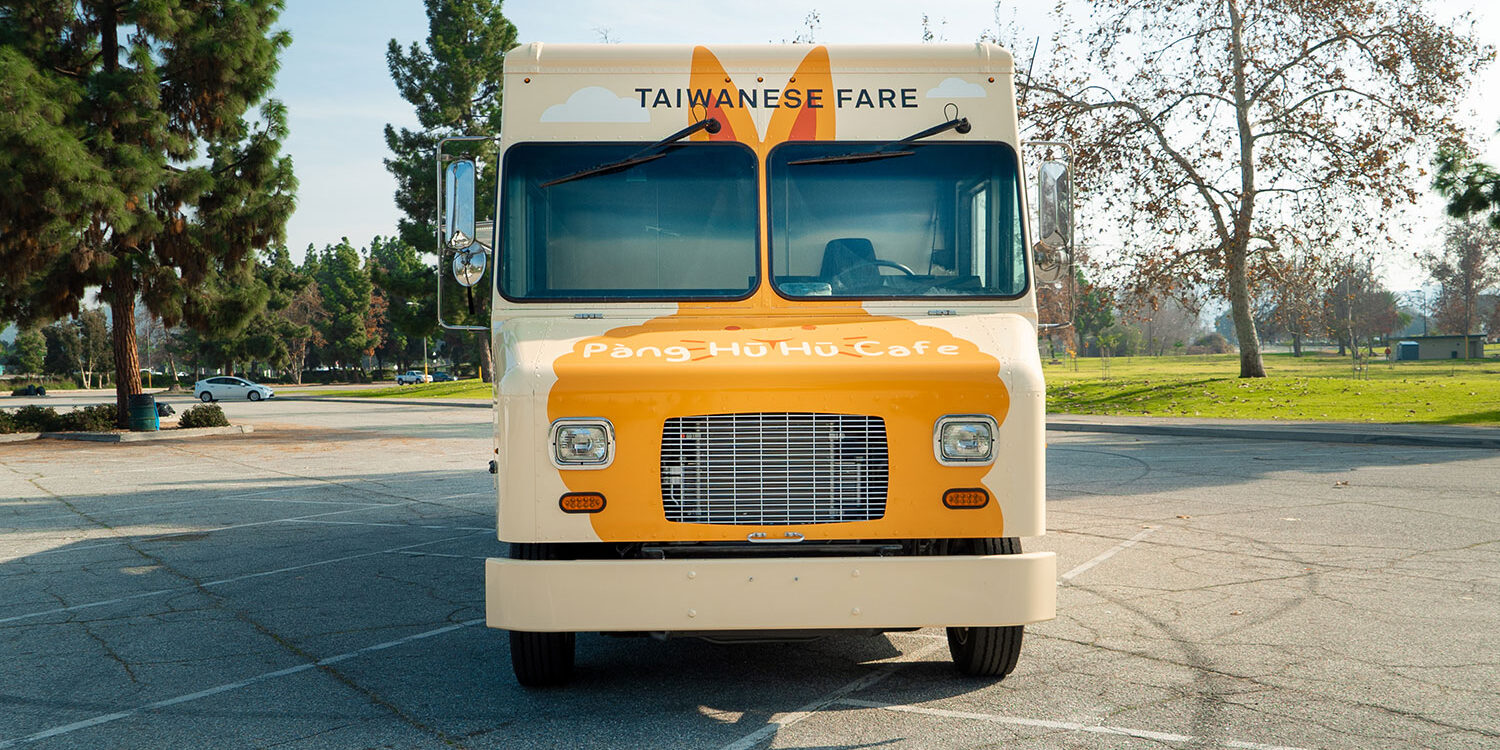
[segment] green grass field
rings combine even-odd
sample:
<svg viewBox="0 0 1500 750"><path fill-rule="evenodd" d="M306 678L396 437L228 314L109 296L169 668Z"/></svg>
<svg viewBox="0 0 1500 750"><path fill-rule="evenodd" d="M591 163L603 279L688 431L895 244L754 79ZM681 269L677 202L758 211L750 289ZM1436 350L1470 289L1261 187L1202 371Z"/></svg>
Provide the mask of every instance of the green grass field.
<svg viewBox="0 0 1500 750"><path fill-rule="evenodd" d="M1262 379L1239 379L1237 355L1183 356L1087 359L1072 363L1046 365L1049 410L1055 413L1251 419L1500 424L1500 359L1427 361L1394 363L1373 359L1357 377L1349 359L1328 354L1306 354L1299 359L1288 354L1270 354L1263 357L1269 377Z"/></svg>
<svg viewBox="0 0 1500 750"><path fill-rule="evenodd" d="M1486 360L1449 360L1393 363L1373 359L1357 378L1349 359L1316 352L1297 358L1287 354L1267 354L1264 358L1269 378L1239 379L1237 355L1092 358L1044 366L1048 387L1049 412L1079 414L1326 421L1500 424L1500 347L1490 347ZM317 391L320 396L384 398L491 398L493 386L473 379L454 382L355 390Z"/></svg>

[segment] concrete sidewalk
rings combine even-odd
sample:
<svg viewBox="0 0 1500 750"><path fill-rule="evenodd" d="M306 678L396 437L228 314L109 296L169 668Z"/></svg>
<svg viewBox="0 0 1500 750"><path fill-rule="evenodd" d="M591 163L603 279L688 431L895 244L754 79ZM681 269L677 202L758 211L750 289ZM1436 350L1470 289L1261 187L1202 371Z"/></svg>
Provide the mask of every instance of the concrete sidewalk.
<svg viewBox="0 0 1500 750"><path fill-rule="evenodd" d="M1197 437L1392 445L1405 445L1500 449L1500 427L1418 424L1322 422L1295 422L1268 420L1243 420L1048 414L1047 429L1053 431L1167 435Z"/></svg>

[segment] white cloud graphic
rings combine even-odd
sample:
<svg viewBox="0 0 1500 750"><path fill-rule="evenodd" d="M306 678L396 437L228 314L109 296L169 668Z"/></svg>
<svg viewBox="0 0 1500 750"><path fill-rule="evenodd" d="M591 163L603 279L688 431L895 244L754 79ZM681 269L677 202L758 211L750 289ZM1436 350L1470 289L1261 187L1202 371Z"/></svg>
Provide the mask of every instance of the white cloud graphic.
<svg viewBox="0 0 1500 750"><path fill-rule="evenodd" d="M970 83L955 77L950 77L941 82L937 87L926 92L926 98L942 98L946 99L965 98L983 98L987 96L985 89L978 84Z"/></svg>
<svg viewBox="0 0 1500 750"><path fill-rule="evenodd" d="M575 91L565 103L548 107L540 117L540 122L569 123L649 123L649 112L639 104L639 98L619 97L607 88L591 86Z"/></svg>

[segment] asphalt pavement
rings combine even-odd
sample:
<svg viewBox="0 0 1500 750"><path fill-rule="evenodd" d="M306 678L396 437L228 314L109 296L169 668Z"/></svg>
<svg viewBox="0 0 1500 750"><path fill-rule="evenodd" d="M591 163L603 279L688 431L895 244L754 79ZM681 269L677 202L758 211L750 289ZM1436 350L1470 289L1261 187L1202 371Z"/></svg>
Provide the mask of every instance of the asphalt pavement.
<svg viewBox="0 0 1500 750"><path fill-rule="evenodd" d="M1049 434L1047 536L1023 540L1028 550L1058 553L1058 618L1029 627L1018 670L1003 681L966 679L952 672L941 628L877 636L837 635L809 643L730 646L580 634L578 678L563 690L522 690L511 678L506 636L483 626L482 560L507 553L495 535L489 411L458 406L276 400L223 404L232 421L256 428L248 435L112 445L43 440L0 445L0 747L532 748L1241 748L1490 748L1500 745L1500 680L1492 634L1500 629L1500 453L1466 448L1062 431Z"/></svg>

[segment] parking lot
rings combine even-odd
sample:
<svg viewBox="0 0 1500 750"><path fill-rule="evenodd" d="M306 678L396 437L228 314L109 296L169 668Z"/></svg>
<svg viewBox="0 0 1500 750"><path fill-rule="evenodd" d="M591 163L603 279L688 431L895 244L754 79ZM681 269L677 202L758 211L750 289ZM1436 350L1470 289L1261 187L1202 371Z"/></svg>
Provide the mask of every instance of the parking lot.
<svg viewBox="0 0 1500 750"><path fill-rule="evenodd" d="M494 533L489 409L449 406L278 400L224 405L231 420L255 425L250 435L114 445L46 440L0 446L0 747L942 748L1475 748L1500 746L1500 496L1500 451L1079 433L1049 435L1048 537L1026 540L1027 550L1055 550L1059 557L1058 619L1029 628L1019 668L1001 683L953 674L941 629L883 636L837 636L806 644L739 645L580 636L578 678L564 690L526 690L513 683L505 634L483 627L482 559L505 554Z"/></svg>

